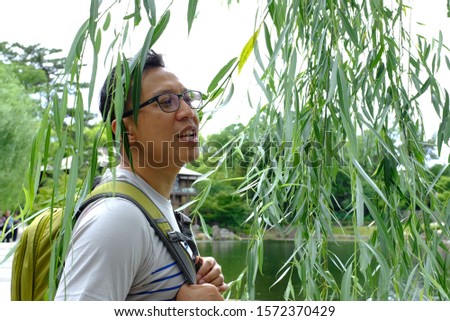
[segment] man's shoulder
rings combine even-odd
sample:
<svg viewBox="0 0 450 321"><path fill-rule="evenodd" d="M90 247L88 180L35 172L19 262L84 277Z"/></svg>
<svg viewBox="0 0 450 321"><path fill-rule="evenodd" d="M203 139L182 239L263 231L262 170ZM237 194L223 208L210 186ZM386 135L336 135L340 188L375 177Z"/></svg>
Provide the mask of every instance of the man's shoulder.
<svg viewBox="0 0 450 321"><path fill-rule="evenodd" d="M129 200L119 197L106 197L97 201L90 205L82 212L77 220L77 225L88 226L98 225L105 229L123 228L127 226L136 228L148 225L142 212L138 206Z"/></svg>
<svg viewBox="0 0 450 321"><path fill-rule="evenodd" d="M145 254L140 250L145 249L148 251L149 245L155 237L155 234L142 212L137 206L128 200L117 197L112 197L99 200L89 208L82 212L74 227L74 238L78 240L85 239L80 243L87 244L93 244L92 247L96 249L100 248L106 251L119 251L123 243L127 243L136 249L140 253ZM94 241L95 245L91 242Z"/></svg>

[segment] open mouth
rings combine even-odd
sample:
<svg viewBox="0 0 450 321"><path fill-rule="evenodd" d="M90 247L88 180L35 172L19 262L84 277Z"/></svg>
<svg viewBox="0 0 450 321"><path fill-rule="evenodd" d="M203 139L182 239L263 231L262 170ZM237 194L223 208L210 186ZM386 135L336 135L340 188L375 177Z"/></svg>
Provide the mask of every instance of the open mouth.
<svg viewBox="0 0 450 321"><path fill-rule="evenodd" d="M186 142L198 142L198 138L197 131L193 129L188 129L183 131L178 134L179 141Z"/></svg>

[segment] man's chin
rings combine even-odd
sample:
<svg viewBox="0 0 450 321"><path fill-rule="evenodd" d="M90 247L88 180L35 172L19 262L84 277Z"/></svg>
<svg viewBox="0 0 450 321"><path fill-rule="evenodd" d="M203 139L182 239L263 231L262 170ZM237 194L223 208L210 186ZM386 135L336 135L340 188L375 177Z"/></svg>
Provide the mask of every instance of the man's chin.
<svg viewBox="0 0 450 321"><path fill-rule="evenodd" d="M186 164L191 163L195 163L197 159L198 159L200 154L200 150L199 147L198 147L193 150L192 150L187 153L185 153L176 159L175 162L178 167L182 167Z"/></svg>

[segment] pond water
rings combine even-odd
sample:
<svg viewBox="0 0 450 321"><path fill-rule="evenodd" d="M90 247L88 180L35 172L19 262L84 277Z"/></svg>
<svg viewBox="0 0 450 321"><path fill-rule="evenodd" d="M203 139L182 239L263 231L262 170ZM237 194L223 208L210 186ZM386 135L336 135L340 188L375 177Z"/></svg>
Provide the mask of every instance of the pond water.
<svg viewBox="0 0 450 321"><path fill-rule="evenodd" d="M290 241L282 241L268 240L264 242L264 262L263 275L258 274L256 281L256 288L255 299L267 301L278 300L284 300L283 296L286 286L287 281L282 281L272 286L277 278L277 273L292 253L294 248L294 242ZM199 252L204 256L211 256L215 257L222 267L226 282L236 279L242 271L246 265L247 245L247 241L215 241L211 242L198 242ZM341 242L338 244L334 243L330 245L330 249L344 262L350 257L353 252L354 242ZM330 272L339 283L342 275L342 274L336 266L330 263ZM294 283L299 280L293 280L295 288L299 288Z"/></svg>

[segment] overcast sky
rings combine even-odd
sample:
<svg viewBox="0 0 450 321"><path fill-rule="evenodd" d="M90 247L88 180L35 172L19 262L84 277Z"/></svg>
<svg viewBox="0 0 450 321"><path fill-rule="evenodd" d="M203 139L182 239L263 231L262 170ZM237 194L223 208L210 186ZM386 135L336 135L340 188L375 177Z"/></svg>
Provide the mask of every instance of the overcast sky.
<svg viewBox="0 0 450 321"><path fill-rule="evenodd" d="M240 1L239 5L232 5L230 9L223 4L226 0L200 0L198 6L198 18L194 22L190 37L187 36L186 7L188 1L174 1L171 10L171 22L163 36L156 44L155 50L164 54L167 67L175 72L187 87L206 91L210 81L221 67L231 58L239 55L242 48L252 34L254 26L256 5L259 1ZM59 0L0 0L0 41L17 42L26 45L39 43L44 47L62 49L66 54L78 29L89 15L90 0L65 1ZM204 135L219 131L231 123L240 121L246 124L252 113L247 104L246 89L256 86L251 78L251 62L235 80L236 91L232 103L215 114L213 118L202 130ZM446 0L413 0L414 8L412 12L413 22L410 29L413 33L418 32L429 38L438 36L438 30L443 30L445 44L450 44L449 34L445 31L450 30L450 18L447 19ZM424 110L423 115L429 138L436 129L438 120L435 111L428 102L429 110ZM139 31L132 34L131 41L126 45L133 55L140 47L145 33ZM450 74L448 70L439 76L443 84L450 84ZM100 67L98 75L99 83L103 80L106 74L106 68ZM159 15L169 1L158 0ZM96 100L92 109L96 111ZM425 25L415 23L417 20ZM444 153L448 156L448 148ZM109 43L106 38L103 43Z"/></svg>

